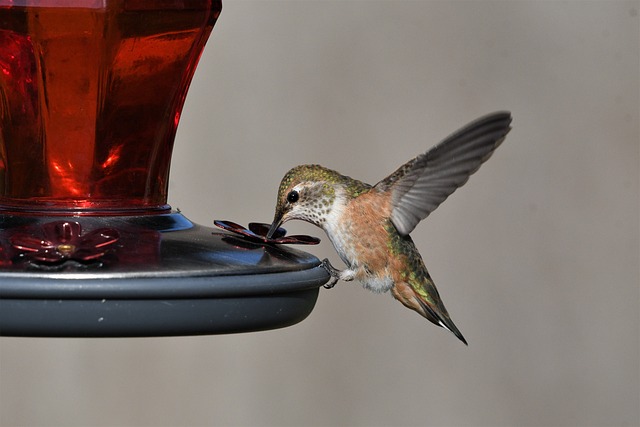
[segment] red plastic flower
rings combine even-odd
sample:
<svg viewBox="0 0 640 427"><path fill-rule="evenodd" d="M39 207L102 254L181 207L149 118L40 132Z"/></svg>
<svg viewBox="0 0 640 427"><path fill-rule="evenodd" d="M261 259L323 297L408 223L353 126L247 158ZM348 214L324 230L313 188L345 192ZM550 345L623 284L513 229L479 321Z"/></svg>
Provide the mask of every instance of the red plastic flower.
<svg viewBox="0 0 640 427"><path fill-rule="evenodd" d="M215 220L214 224L223 229L240 235L251 242L262 244L301 244L314 245L320 242L319 238L306 235L298 235L286 236L286 230L282 228L278 228L271 239L266 237L270 227L270 224L260 223L249 223L248 229L240 225L230 221L225 221Z"/></svg>
<svg viewBox="0 0 640 427"><path fill-rule="evenodd" d="M83 263L91 262L99 259L104 256L119 239L119 232L112 228L101 228L83 234L81 225L77 222L57 221L44 224L39 228L30 233L17 233L10 237L10 242L13 247L24 256L33 261L45 263L56 263L62 261L71 260Z"/></svg>

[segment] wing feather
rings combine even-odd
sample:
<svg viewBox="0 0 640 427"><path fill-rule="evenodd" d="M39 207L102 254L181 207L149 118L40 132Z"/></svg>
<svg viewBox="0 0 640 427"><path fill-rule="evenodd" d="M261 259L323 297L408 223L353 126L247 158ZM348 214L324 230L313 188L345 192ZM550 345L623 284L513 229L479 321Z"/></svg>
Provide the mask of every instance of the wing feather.
<svg viewBox="0 0 640 427"><path fill-rule="evenodd" d="M511 117L510 112L496 112L475 120L446 138L425 153L408 162L375 186L379 191L391 191L392 208L391 219L394 225L403 236L409 234L421 220L425 218L432 212L451 194L458 188L466 183L469 178L492 154L502 142L510 129Z"/></svg>

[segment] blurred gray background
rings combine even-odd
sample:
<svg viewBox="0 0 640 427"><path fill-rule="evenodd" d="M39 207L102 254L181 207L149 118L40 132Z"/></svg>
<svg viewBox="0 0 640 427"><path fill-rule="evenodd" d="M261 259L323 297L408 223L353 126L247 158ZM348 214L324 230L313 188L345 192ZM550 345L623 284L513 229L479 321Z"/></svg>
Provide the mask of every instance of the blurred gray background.
<svg viewBox="0 0 640 427"><path fill-rule="evenodd" d="M275 331L227 336L139 339L0 339L0 421L1 425L100 426L218 425L295 426L313 425L532 426L639 426L639 392L639 10L639 1L472 1L227 1L200 63L186 103L177 138L170 185L170 203L196 222L211 226L213 219L270 222L279 180L292 165L317 162L372 184L465 123L493 110L508 109L514 114L513 131L489 162L412 234L455 322L469 341L469 347L384 295L373 295L354 283L340 283L332 290L322 290L313 314L299 325ZM341 265L327 239L310 252ZM289 233L325 234L305 223L287 223Z"/></svg>

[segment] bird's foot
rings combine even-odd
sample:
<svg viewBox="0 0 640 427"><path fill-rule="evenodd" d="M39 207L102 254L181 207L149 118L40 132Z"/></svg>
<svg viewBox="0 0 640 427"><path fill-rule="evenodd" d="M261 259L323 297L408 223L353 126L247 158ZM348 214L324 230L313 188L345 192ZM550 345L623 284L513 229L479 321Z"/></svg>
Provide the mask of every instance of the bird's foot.
<svg viewBox="0 0 640 427"><path fill-rule="evenodd" d="M327 283L323 285L324 288L329 289L333 288L340 279L340 271L334 267L326 257L322 262L322 267L328 272L331 277Z"/></svg>

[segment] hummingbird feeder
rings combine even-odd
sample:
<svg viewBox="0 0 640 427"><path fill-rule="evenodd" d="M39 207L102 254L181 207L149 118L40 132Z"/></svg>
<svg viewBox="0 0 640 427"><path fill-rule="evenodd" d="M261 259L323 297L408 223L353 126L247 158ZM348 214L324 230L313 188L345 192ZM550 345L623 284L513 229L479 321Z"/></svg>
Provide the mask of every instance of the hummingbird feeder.
<svg viewBox="0 0 640 427"><path fill-rule="evenodd" d="M313 309L320 287L330 278L316 257L304 252L281 247L279 243L314 243L308 236L284 236L284 231L267 242L264 224L252 231L225 221L222 228L241 231L239 237L196 224L166 204L172 146L187 91L201 53L221 10L220 0L165 1L155 0L0 0L0 336L154 336L229 333L270 329L292 325L304 319Z"/></svg>

